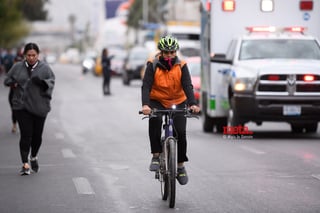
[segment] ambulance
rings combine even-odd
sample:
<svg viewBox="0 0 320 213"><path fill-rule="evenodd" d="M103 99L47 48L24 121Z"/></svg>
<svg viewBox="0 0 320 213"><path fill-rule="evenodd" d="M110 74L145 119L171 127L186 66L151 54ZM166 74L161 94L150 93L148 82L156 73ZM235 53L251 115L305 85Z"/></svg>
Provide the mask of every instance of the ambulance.
<svg viewBox="0 0 320 213"><path fill-rule="evenodd" d="M246 123L253 122L260 126L263 122L286 122L290 124L292 132L301 133L311 133L316 132L320 118L320 45L318 39L320 35L320 9L319 0L201 0L201 91L200 104L202 112L202 124L204 132L211 132L222 133L225 127L243 127Z"/></svg>

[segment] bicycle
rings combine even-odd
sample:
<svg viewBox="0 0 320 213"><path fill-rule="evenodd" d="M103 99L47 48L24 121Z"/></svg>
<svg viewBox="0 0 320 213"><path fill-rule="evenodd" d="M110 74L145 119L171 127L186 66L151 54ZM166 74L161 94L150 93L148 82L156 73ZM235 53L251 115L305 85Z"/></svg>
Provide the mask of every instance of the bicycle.
<svg viewBox="0 0 320 213"><path fill-rule="evenodd" d="M173 128L174 124L173 119L176 114L181 114L188 118L193 117L198 118L198 115L193 114L188 108L176 109L175 105L170 109L153 109L151 114L147 116L143 117L143 119L148 118L157 117L161 116L164 121L162 126L163 130L161 139L162 151L159 156L160 160L160 169L155 172L155 178L160 181L161 188L161 192L162 200L169 200L169 207L173 209L175 205L176 191L176 187L177 165L177 139L173 135ZM142 114L142 111L139 111L139 114Z"/></svg>

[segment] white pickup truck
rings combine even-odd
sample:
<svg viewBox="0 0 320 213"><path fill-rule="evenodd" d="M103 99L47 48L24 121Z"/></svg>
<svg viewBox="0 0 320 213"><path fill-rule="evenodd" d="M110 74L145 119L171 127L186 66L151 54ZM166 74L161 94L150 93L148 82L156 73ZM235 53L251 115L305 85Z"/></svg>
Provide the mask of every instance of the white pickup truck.
<svg viewBox="0 0 320 213"><path fill-rule="evenodd" d="M264 27L254 28L248 28L250 34L232 40L226 55L218 55L213 57L211 61L219 74L220 72L220 80L216 82L220 88L227 89L227 102L229 103L228 114L231 126L243 125L250 121L260 124L264 121L279 121L291 123L292 132L313 132L317 131L318 121L320 121L320 45L316 38L311 36L307 36L302 33L303 28L296 27L283 29L280 31L271 27Z"/></svg>
<svg viewBox="0 0 320 213"><path fill-rule="evenodd" d="M287 0L263 0L247 2L247 0L201 0L201 89L200 104L202 112L202 124L204 132L212 132L223 133L225 129L236 127L242 127L249 122L254 122L259 125L266 121L286 122L290 124L293 132L316 132L320 118L320 45L318 40L320 36L319 20L320 20L319 1L309 0L291 0L289 4Z"/></svg>

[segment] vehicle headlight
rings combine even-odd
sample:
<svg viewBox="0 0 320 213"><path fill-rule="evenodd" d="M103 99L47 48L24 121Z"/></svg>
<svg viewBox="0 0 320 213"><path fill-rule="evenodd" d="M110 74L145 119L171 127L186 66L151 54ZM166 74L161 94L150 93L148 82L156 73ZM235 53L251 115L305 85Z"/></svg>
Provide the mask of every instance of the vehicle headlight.
<svg viewBox="0 0 320 213"><path fill-rule="evenodd" d="M245 92L252 91L254 87L254 85L255 79L253 78L239 78L235 80L234 87L234 91L239 92Z"/></svg>
<svg viewBox="0 0 320 213"><path fill-rule="evenodd" d="M93 62L89 60L84 60L83 62L83 66L89 69L91 69L93 66Z"/></svg>

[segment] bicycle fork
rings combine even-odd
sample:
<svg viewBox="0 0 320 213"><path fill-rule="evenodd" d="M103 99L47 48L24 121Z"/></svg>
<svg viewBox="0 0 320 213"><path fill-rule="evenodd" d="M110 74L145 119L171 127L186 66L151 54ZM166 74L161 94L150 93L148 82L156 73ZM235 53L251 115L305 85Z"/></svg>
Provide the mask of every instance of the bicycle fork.
<svg viewBox="0 0 320 213"><path fill-rule="evenodd" d="M167 154L166 156L165 142L165 138L163 135L161 138L162 153L160 153L160 166L159 170L155 172L155 179L159 179L160 182L164 181L160 179L163 179L163 175L160 176L160 172L161 174L165 174L164 173L166 169L164 168L166 168L165 161Z"/></svg>

